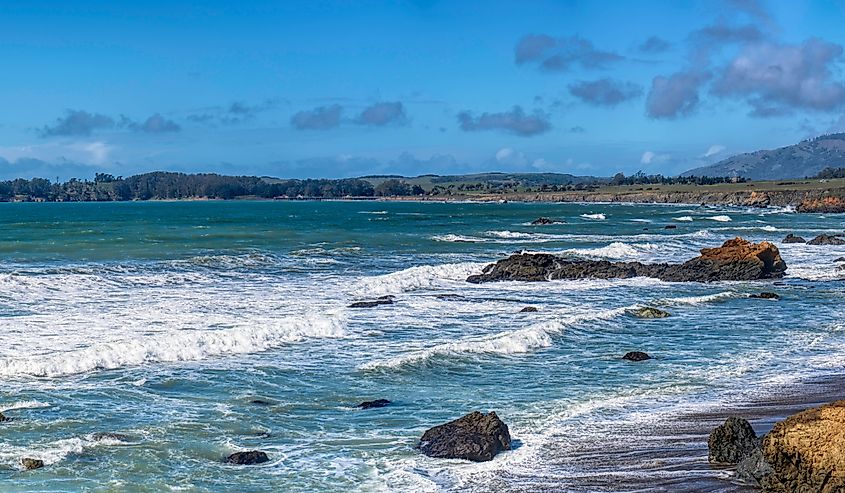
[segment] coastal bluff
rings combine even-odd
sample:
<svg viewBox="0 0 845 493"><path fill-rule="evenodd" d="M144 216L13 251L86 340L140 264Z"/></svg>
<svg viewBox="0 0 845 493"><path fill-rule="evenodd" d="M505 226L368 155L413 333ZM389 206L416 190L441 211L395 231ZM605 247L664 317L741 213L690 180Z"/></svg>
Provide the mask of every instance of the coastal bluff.
<svg viewBox="0 0 845 493"><path fill-rule="evenodd" d="M604 260L581 260L550 254L519 253L486 266L481 274L469 276L466 280L471 283L480 283L500 281L525 281L532 282L571 279L601 279L649 277L671 282L747 281L782 277L787 267L776 246L768 242L753 243L738 237L727 241L720 247L702 249L699 256L680 264L646 264L639 262L612 262Z"/></svg>

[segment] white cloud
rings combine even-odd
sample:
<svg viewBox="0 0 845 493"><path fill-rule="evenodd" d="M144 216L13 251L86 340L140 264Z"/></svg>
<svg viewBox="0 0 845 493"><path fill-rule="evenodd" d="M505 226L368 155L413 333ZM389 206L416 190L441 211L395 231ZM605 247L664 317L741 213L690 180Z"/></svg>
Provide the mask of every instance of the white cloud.
<svg viewBox="0 0 845 493"><path fill-rule="evenodd" d="M708 158L714 156L723 152L726 148L725 146L718 144L713 144L709 148L703 155L704 158Z"/></svg>
<svg viewBox="0 0 845 493"><path fill-rule="evenodd" d="M508 147L504 147L497 151L495 155L496 162L503 165L521 167L528 164L529 160L525 154Z"/></svg>
<svg viewBox="0 0 845 493"><path fill-rule="evenodd" d="M655 156L655 153L651 151L645 151L642 155L640 162L643 164L650 164L653 160Z"/></svg>
<svg viewBox="0 0 845 493"><path fill-rule="evenodd" d="M665 163L671 159L671 154L659 154L652 151L645 151L642 155L640 161L641 164L654 164Z"/></svg>
<svg viewBox="0 0 845 493"><path fill-rule="evenodd" d="M99 166L109 164L115 147L103 141L92 141L88 142L48 142L30 145L0 147L0 157L11 162L20 159L36 159L48 162L63 162L68 161L84 165Z"/></svg>

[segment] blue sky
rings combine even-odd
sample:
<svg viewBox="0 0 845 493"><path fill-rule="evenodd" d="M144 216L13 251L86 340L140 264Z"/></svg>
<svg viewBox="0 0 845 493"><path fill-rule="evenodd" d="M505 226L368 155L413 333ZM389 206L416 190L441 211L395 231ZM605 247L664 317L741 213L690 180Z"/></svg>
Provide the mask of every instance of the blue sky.
<svg viewBox="0 0 845 493"><path fill-rule="evenodd" d="M101 171L122 175L155 170L303 177L340 177L373 174L441 174L483 171L533 171L609 175L618 171L675 174L737 153L791 144L814 135L845 130L845 75L843 71L845 0L811 2L736 0L653 2L534 1L284 2L173 2L6 2L0 5L0 58L3 62L0 122L0 177L90 177Z"/></svg>

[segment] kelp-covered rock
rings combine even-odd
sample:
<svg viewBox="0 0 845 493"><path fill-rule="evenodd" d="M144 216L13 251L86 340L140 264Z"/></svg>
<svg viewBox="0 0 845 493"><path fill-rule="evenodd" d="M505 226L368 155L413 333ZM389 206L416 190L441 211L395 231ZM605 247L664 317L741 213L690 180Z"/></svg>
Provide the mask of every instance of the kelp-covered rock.
<svg viewBox="0 0 845 493"><path fill-rule="evenodd" d="M782 277L787 267L776 246L769 242L753 243L738 237L727 241L721 247L701 249L701 255L682 264L644 264L640 262L611 262L604 260L574 260L550 254L518 253L485 267L481 274L467 277L467 282L478 283L497 281L544 281L560 279L574 279L595 278L600 279L650 277L672 282L747 281Z"/></svg>
<svg viewBox="0 0 845 493"><path fill-rule="evenodd" d="M763 455L774 471L762 483L765 491L782 493L793 492L810 492L829 493L845 491L845 401L837 401L830 404L798 413L775 425L771 432L766 435L763 441Z"/></svg>
<svg viewBox="0 0 845 493"><path fill-rule="evenodd" d="M420 441L419 448L425 455L438 458L464 459L476 462L489 461L497 454L502 451L511 449L511 439L507 425L499 419L495 412L491 412L485 415L477 410L458 419L442 425L437 426L426 431Z"/></svg>
<svg viewBox="0 0 845 493"><path fill-rule="evenodd" d="M40 459L28 458L22 458L21 463L22 467L26 470L32 470L41 468L44 466L44 462Z"/></svg>
<svg viewBox="0 0 845 493"><path fill-rule="evenodd" d="M663 318L669 317L670 313L660 309L652 307L643 307L635 309L629 310L630 314L638 318L648 319Z"/></svg>

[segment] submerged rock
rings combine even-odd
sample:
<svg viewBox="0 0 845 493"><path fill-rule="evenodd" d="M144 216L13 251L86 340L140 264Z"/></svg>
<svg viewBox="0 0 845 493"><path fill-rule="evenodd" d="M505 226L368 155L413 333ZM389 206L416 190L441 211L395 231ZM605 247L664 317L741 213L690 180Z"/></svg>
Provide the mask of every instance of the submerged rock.
<svg viewBox="0 0 845 493"><path fill-rule="evenodd" d="M538 312L538 308L532 306L528 306L523 308L520 311L520 313L537 312Z"/></svg>
<svg viewBox="0 0 845 493"><path fill-rule="evenodd" d="M378 399L371 401L365 401L361 403L356 407L363 409L379 408L387 406L392 402L386 399Z"/></svg>
<svg viewBox="0 0 845 493"><path fill-rule="evenodd" d="M633 351L625 354L622 359L635 362L638 362L647 360L652 359L651 356L644 352L638 351Z"/></svg>
<svg viewBox="0 0 845 493"><path fill-rule="evenodd" d="M370 308L382 305L387 305L394 304L394 297L389 295L385 296L382 296L373 300L361 301L355 302L349 305L349 308Z"/></svg>
<svg viewBox="0 0 845 493"><path fill-rule="evenodd" d="M21 458L21 464L25 470L32 470L42 468L44 464L43 460L31 458Z"/></svg>
<svg viewBox="0 0 845 493"><path fill-rule="evenodd" d="M272 405L272 403L266 400L262 399L253 399L249 401L250 404L262 406L268 406Z"/></svg>
<svg viewBox="0 0 845 493"><path fill-rule="evenodd" d="M542 225L559 224L564 223L564 221L552 219L545 217L538 217L540 218L534 220L529 224L536 225Z"/></svg>
<svg viewBox="0 0 845 493"><path fill-rule="evenodd" d="M629 310L629 313L634 316L640 318L648 319L661 318L665 318L670 316L670 313L653 307L643 307L641 308Z"/></svg>
<svg viewBox="0 0 845 493"><path fill-rule="evenodd" d="M649 277L671 282L703 282L737 280L753 280L783 277L786 266L776 246L768 242L755 244L738 237L727 241L721 247L701 249L701 255L682 264L645 264L638 262L612 262L604 260L574 260L550 254L519 253L486 266L481 274L469 276L466 281L474 283L501 281L546 281L558 279L574 279L595 278L599 279Z"/></svg>
<svg viewBox="0 0 845 493"><path fill-rule="evenodd" d="M233 453L227 457L226 462L230 464L243 465L254 465L268 462L269 458L265 452L253 450L254 451L248 451Z"/></svg>
<svg viewBox="0 0 845 493"><path fill-rule="evenodd" d="M762 292L760 293L756 293L749 295L749 298L760 299L773 299L777 300L781 298L778 294L771 292Z"/></svg>
<svg viewBox="0 0 845 493"><path fill-rule="evenodd" d="M845 257L840 257L836 259L835 258L834 262L845 262Z"/></svg>
<svg viewBox="0 0 845 493"><path fill-rule="evenodd" d="M677 229L677 226L675 225L668 225L664 226L664 229L670 230L671 229Z"/></svg>
<svg viewBox="0 0 845 493"><path fill-rule="evenodd" d="M782 242L785 243L806 243L806 241L803 237L797 236L791 233L784 238Z"/></svg>
<svg viewBox="0 0 845 493"><path fill-rule="evenodd" d="M771 432L766 435L763 441L763 455L774 471L763 482L764 491L783 493L790 492L817 492L828 493L845 491L845 401L838 401L798 413L775 425Z"/></svg>
<svg viewBox="0 0 845 493"><path fill-rule="evenodd" d="M451 422L431 428L424 433L418 447L423 454L432 457L441 458L462 459L479 462L492 460L495 455L502 451L511 449L511 439L507 425L499 419L494 411L486 414L476 411Z"/></svg>
<svg viewBox="0 0 845 493"><path fill-rule="evenodd" d="M812 245L845 245L845 240L834 235L830 235L822 234L807 242L807 244Z"/></svg>
<svg viewBox="0 0 845 493"><path fill-rule="evenodd" d="M90 435L90 438L95 441L109 441L128 442L132 439L127 435L119 433L109 432L95 432Z"/></svg>
<svg viewBox="0 0 845 493"><path fill-rule="evenodd" d="M708 447L709 451L708 458L709 462L713 463L736 464L749 455L759 446L756 434L748 421L737 417L729 417L724 424L717 427L710 434L708 440Z"/></svg>

